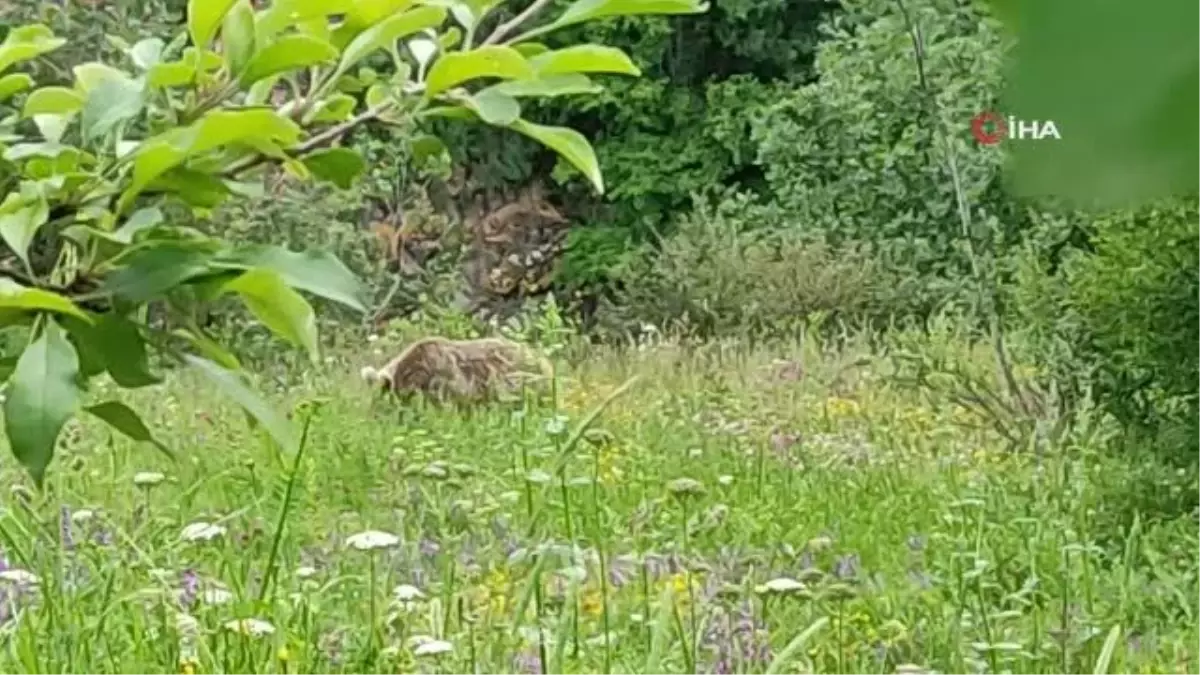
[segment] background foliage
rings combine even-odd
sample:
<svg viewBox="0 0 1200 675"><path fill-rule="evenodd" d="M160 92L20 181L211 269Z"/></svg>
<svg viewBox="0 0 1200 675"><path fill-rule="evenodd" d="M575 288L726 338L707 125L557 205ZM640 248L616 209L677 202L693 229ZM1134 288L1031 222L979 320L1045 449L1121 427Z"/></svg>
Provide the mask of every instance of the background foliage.
<svg viewBox="0 0 1200 675"><path fill-rule="evenodd" d="M1013 348L1044 364L1039 376L1081 396L1094 396L1117 418L1146 432L1174 420L1195 424L1195 342L1197 233L1194 196L1169 197L1147 205L1127 201L1087 212L1055 199L1019 199L1006 189L1005 158L1029 146L978 147L968 135L969 119L982 110L1018 104L1036 84L1026 70L1005 70L1005 59L1042 10L946 0L811 2L738 0L689 17L621 17L563 31L548 42L588 40L619 45L631 54L644 77L609 80L596 96L547 98L528 109L543 122L576 126L592 140L611 189L600 199L556 155L523 137L481 126L436 123L450 157L418 157L392 133L369 129L353 138L370 159L367 177L348 193L286 185L272 195L235 205L220 218L237 237L334 248L373 287L379 316L402 315L423 304L461 304L466 233L458 227L476 194L492 195L491 209L535 181L550 186L548 199L572 221L552 291L592 329L610 337L637 332L640 323L681 326L698 335L757 332L789 335L814 312L881 326L893 321L925 323L936 312L956 307L978 325L993 304L1013 337ZM10 16L43 15L74 35L61 60L113 46L105 34L125 35L178 21L182 6L130 2L100 5L17 3ZM446 242L445 253L400 279L365 225L382 221L428 230ZM1094 25L1079 25L1080 34L1112 24L1114 14L1103 14ZM1034 33L1024 54L1035 60L1044 33ZM764 301L762 290L788 288ZM1147 54L1133 44L1130 58Z"/></svg>

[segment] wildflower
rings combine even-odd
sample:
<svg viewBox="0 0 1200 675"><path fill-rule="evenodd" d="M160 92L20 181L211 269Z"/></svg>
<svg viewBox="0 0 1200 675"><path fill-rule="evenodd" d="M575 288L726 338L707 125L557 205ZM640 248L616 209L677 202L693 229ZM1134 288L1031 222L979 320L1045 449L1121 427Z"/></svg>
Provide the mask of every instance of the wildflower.
<svg viewBox="0 0 1200 675"><path fill-rule="evenodd" d="M191 657L185 657L180 659L180 673L183 675L195 675L198 664L197 660Z"/></svg>
<svg viewBox="0 0 1200 675"><path fill-rule="evenodd" d="M222 605L231 602L234 598L234 594L226 589L218 587L205 589L201 596L204 603L210 605Z"/></svg>
<svg viewBox="0 0 1200 675"><path fill-rule="evenodd" d="M133 480L135 486L147 489L156 486L165 480L165 475L159 472L139 472L134 475Z"/></svg>
<svg viewBox="0 0 1200 675"><path fill-rule="evenodd" d="M28 571L16 568L0 569L0 580L24 586L28 586L37 585L40 581L38 576Z"/></svg>
<svg viewBox="0 0 1200 675"><path fill-rule="evenodd" d="M272 624L266 621L254 618L247 618L228 621L224 625L225 629L250 637L260 637L274 634L275 628Z"/></svg>
<svg viewBox="0 0 1200 675"><path fill-rule="evenodd" d="M590 589L582 595L580 608L584 614L592 617L599 616L603 610L603 597L599 590L595 589Z"/></svg>
<svg viewBox="0 0 1200 675"><path fill-rule="evenodd" d="M814 552L818 552L829 548L832 544L832 538L826 535L822 535L811 539L807 543L807 549Z"/></svg>
<svg viewBox="0 0 1200 675"><path fill-rule="evenodd" d="M71 521L75 524L80 524L93 520L95 513L89 509L81 509L71 513Z"/></svg>
<svg viewBox="0 0 1200 675"><path fill-rule="evenodd" d="M310 566L299 566L295 573L298 578L305 579L315 576L318 572L317 568Z"/></svg>
<svg viewBox="0 0 1200 675"><path fill-rule="evenodd" d="M858 403L852 400L838 397L834 397L827 400L827 408L831 415L839 417L848 417L858 413L859 409Z"/></svg>
<svg viewBox="0 0 1200 675"><path fill-rule="evenodd" d="M418 645L413 652L415 656L423 656L438 655L447 653L453 650L453 645L448 642L440 640L435 640Z"/></svg>
<svg viewBox="0 0 1200 675"><path fill-rule="evenodd" d="M724 486L728 486L732 484L735 478L731 475L720 475L717 480L720 485Z"/></svg>
<svg viewBox="0 0 1200 675"><path fill-rule="evenodd" d="M837 578L845 580L854 578L858 575L859 569L859 558L857 554L852 554L840 557L836 560L835 565L834 573Z"/></svg>
<svg viewBox="0 0 1200 675"><path fill-rule="evenodd" d="M199 583L198 577L195 571L191 569L185 569L182 574L182 586L179 598L179 604L185 608L190 608L196 600Z"/></svg>
<svg viewBox="0 0 1200 675"><path fill-rule="evenodd" d="M347 545L358 550L364 551L394 547L398 545L400 541L398 537L392 534L380 531L369 530L348 537L346 541Z"/></svg>
<svg viewBox="0 0 1200 675"><path fill-rule="evenodd" d="M401 584L393 589L393 593L398 600L405 601L411 601L424 598L423 592L414 586L406 584Z"/></svg>
<svg viewBox="0 0 1200 675"><path fill-rule="evenodd" d="M209 541L225 534L227 530L224 526L209 523L202 521L198 521L188 525L181 531L181 538L186 541L194 542L201 541Z"/></svg>
<svg viewBox="0 0 1200 675"><path fill-rule="evenodd" d="M444 654L453 650L453 645L447 641L435 639L429 636L423 635L417 635L410 638L409 643L414 649L412 653L416 656L427 656Z"/></svg>
<svg viewBox="0 0 1200 675"><path fill-rule="evenodd" d="M681 478L670 481L667 485L667 489L673 494L680 497L701 494L704 490L703 485L698 481L688 478Z"/></svg>
<svg viewBox="0 0 1200 675"><path fill-rule="evenodd" d="M805 585L795 579L784 577L780 577L768 581L760 586L756 587L756 591L760 593L765 593L784 594L796 592L804 589Z"/></svg>

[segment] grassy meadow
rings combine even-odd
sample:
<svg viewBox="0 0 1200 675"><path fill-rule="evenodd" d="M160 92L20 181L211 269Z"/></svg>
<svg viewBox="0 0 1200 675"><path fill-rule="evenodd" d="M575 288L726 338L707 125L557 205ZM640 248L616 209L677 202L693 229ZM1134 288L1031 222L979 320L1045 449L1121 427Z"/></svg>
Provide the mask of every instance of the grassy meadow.
<svg viewBox="0 0 1200 675"><path fill-rule="evenodd" d="M470 416L420 409L403 416L373 401L356 376L365 352L332 353L320 369L268 368L260 386L309 427L301 457L280 456L229 401L187 373L174 373L164 386L127 395L178 459L126 440L87 420L72 423L42 494L35 491L4 446L0 472L8 488L0 498L0 672L614 672L858 672L1197 672L1197 522L1193 512L1170 508L1195 496L1196 476L1100 450L1103 438L1081 432L1043 453L1012 453L962 409L889 383L887 360L853 344L839 352L756 350L716 344L690 351L665 346L619 353L598 348L560 372L556 401L480 410ZM608 404L583 435L581 424L607 400Z"/></svg>

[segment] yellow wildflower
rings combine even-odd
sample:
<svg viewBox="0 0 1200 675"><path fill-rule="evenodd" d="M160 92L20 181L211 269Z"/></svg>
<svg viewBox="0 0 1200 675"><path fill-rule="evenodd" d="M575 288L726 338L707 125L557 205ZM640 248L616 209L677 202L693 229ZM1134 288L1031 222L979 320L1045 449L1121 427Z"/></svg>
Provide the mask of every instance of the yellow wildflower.
<svg viewBox="0 0 1200 675"><path fill-rule="evenodd" d="M859 413L860 407L858 403L854 400L837 397L833 397L827 400L826 405L830 415L834 417L850 417Z"/></svg>
<svg viewBox="0 0 1200 675"><path fill-rule="evenodd" d="M599 616L603 610L603 597L599 590L595 589L590 589L583 594L581 600L581 610L585 615L593 617Z"/></svg>
<svg viewBox="0 0 1200 675"><path fill-rule="evenodd" d="M195 675L198 664L194 658L185 658L180 660L180 672L184 675Z"/></svg>

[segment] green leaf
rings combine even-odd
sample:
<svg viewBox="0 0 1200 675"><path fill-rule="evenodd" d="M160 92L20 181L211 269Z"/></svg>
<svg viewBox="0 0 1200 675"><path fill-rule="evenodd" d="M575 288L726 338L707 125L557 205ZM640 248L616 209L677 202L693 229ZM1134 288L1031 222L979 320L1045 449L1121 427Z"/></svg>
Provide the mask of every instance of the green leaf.
<svg viewBox="0 0 1200 675"><path fill-rule="evenodd" d="M317 104L310 122L340 122L349 119L353 113L356 101L351 95L336 93Z"/></svg>
<svg viewBox="0 0 1200 675"><path fill-rule="evenodd" d="M250 388L238 373L224 368L208 360L186 353L183 358L192 367L212 382L227 396L237 403L259 423L285 452L294 452L298 447L296 434L290 423Z"/></svg>
<svg viewBox="0 0 1200 675"><path fill-rule="evenodd" d="M388 48L399 39L422 30L440 25L445 20L446 10L440 7L422 6L411 10L397 13L361 32L346 46L334 75L335 78L343 74L360 61L375 51Z"/></svg>
<svg viewBox="0 0 1200 675"><path fill-rule="evenodd" d="M8 278L0 278L0 309L26 310L52 312L76 317L84 321L91 322L90 318L68 298L46 290L23 286Z"/></svg>
<svg viewBox="0 0 1200 675"><path fill-rule="evenodd" d="M85 95L106 81L113 80L129 80L129 75L123 71L99 62L90 62L74 66L72 70L75 76L75 83L76 89Z"/></svg>
<svg viewBox="0 0 1200 675"><path fill-rule="evenodd" d="M28 118L43 114L53 114L57 115L73 113L81 109L85 100L84 96L74 89L57 86L38 88L26 97L22 110L22 118Z"/></svg>
<svg viewBox="0 0 1200 675"><path fill-rule="evenodd" d="M354 12L356 2L352 0L282 0L272 3L256 14L256 34L259 43L265 43L288 26L294 26L316 19L328 23L328 15L347 14Z"/></svg>
<svg viewBox="0 0 1200 675"><path fill-rule="evenodd" d="M494 88L486 88L474 96L468 96L466 101L468 106L486 123L499 126L507 126L519 119L521 110L519 103L511 96Z"/></svg>
<svg viewBox="0 0 1200 675"><path fill-rule="evenodd" d="M81 398L79 384L79 357L56 323L48 320L41 335L23 351L9 380L4 405L5 431L14 455L30 474L37 485L42 487L46 470L52 460L57 439L64 425L75 413Z"/></svg>
<svg viewBox="0 0 1200 675"><path fill-rule="evenodd" d="M0 103L21 92L33 87L35 83L32 77L25 73L13 73L0 78Z"/></svg>
<svg viewBox="0 0 1200 675"><path fill-rule="evenodd" d="M33 24L12 29L0 45L0 73L17 63L30 60L56 49L67 43L66 39L54 37L53 32L43 24Z"/></svg>
<svg viewBox="0 0 1200 675"><path fill-rule="evenodd" d="M539 125L520 119L508 126L513 129L534 139L557 152L587 177L599 194L603 194L604 189L603 181L595 153L587 139L576 130L565 127Z"/></svg>
<svg viewBox="0 0 1200 675"><path fill-rule="evenodd" d="M225 289L239 294L250 311L265 325L279 336L306 350L315 364L319 356L317 327L314 312L310 304L299 294L288 286L279 274L269 269L257 268L243 273L225 285Z"/></svg>
<svg viewBox="0 0 1200 675"><path fill-rule="evenodd" d="M323 251L298 252L275 246L254 244L222 254L211 262L213 269L241 269L266 268L277 272L288 286L337 302L361 312L367 312L365 303L366 289L356 276L337 258L330 253Z"/></svg>
<svg viewBox="0 0 1200 675"><path fill-rule="evenodd" d="M330 43L307 34L289 34L280 38L254 55L246 69L238 79L241 86L246 87L270 76L310 66L333 62L338 58L338 52Z"/></svg>
<svg viewBox="0 0 1200 675"><path fill-rule="evenodd" d="M119 205L120 212L128 209L135 197L153 180L193 156L233 143L241 142L251 138L278 143L284 147L291 147L299 138L303 130L294 122L269 109L245 109L241 110L216 110L206 113L202 118L186 128L173 130L146 140L134 152L132 181L122 196Z"/></svg>
<svg viewBox="0 0 1200 675"><path fill-rule="evenodd" d="M441 155L449 151L443 141L439 137L429 134L423 134L412 139L410 143L411 153L413 163L417 165L421 165L429 158Z"/></svg>
<svg viewBox="0 0 1200 675"><path fill-rule="evenodd" d="M218 27L236 0L188 0L187 7L187 29L193 45L199 48L206 47L216 34Z"/></svg>
<svg viewBox="0 0 1200 675"><path fill-rule="evenodd" d="M549 51L549 47L543 43L533 42L521 42L521 43L510 45L528 59L543 53Z"/></svg>
<svg viewBox="0 0 1200 675"><path fill-rule="evenodd" d="M151 372L145 339L138 325L128 319L110 312L86 317L87 323L70 318L64 319L64 325L81 356L95 363L99 369L106 370L119 386L130 389L159 384L163 380Z"/></svg>
<svg viewBox="0 0 1200 675"><path fill-rule="evenodd" d="M195 78L197 72L194 65L180 61L169 62L156 64L147 71L147 81L149 85L156 88L179 87L187 85Z"/></svg>
<svg viewBox="0 0 1200 675"><path fill-rule="evenodd" d="M80 130L85 143L107 134L118 125L137 116L143 110L145 103L143 84L128 78L111 78L103 81L89 91L80 116Z"/></svg>
<svg viewBox="0 0 1200 675"><path fill-rule="evenodd" d="M498 83L479 92L478 97L488 90L494 90L512 97L549 97L582 94L594 94L603 91L603 87L593 81L585 75L578 73L573 73L526 80L513 80Z"/></svg>
<svg viewBox="0 0 1200 675"><path fill-rule="evenodd" d="M173 459L174 455L167 446L156 439L137 413L121 401L111 400L83 408L86 412L100 419L116 430L132 440L151 444Z"/></svg>
<svg viewBox="0 0 1200 675"><path fill-rule="evenodd" d="M555 29L570 25L606 17L644 15L670 15L703 13L708 9L709 3L698 0L577 0L549 26Z"/></svg>
<svg viewBox="0 0 1200 675"><path fill-rule="evenodd" d="M183 167L178 167L158 177L144 188L149 192L160 192L169 193L191 206L210 210L220 205L229 196L230 191L225 181L210 173Z"/></svg>
<svg viewBox="0 0 1200 675"><path fill-rule="evenodd" d="M225 16L221 32L221 38L224 55L224 61L229 73L235 76L242 72L255 54L255 14L249 0L236 0Z"/></svg>
<svg viewBox="0 0 1200 675"><path fill-rule="evenodd" d="M334 33L334 44L343 48L354 38L370 27L376 25L387 17L393 16L398 12L407 9L413 4L413 0L357 0L346 10L344 20Z"/></svg>
<svg viewBox="0 0 1200 675"><path fill-rule="evenodd" d="M641 72L625 53L619 49L600 45L584 44L545 52L529 59L530 64L534 67L539 76L559 75L571 73L613 73L640 76Z"/></svg>
<svg viewBox="0 0 1200 675"><path fill-rule="evenodd" d="M1072 203L1097 208L1136 206L1167 196L1196 194L1200 178L1197 158L1200 148L1198 81L1200 77L1200 40L1197 33L1197 4L1185 2L1163 3L1150 12L1130 2L1108 2L1012 0L1001 7L1011 19L1016 39L1002 102L1002 114L1023 121L1053 121L1062 139L1008 139L1010 184L1022 195L1062 197Z"/></svg>
<svg viewBox="0 0 1200 675"><path fill-rule="evenodd" d="M463 82L482 77L496 77L513 80L533 78L536 74L529 62L518 52L510 47L495 45L481 47L468 52L455 52L444 55L436 61L430 69L426 79L426 96L433 96Z"/></svg>
<svg viewBox="0 0 1200 675"><path fill-rule="evenodd" d="M39 229L47 222L49 215L49 206L45 198L40 195L17 206L20 201L17 193L10 193L4 204L0 206L0 237L17 255L29 267L28 249Z"/></svg>
<svg viewBox="0 0 1200 675"><path fill-rule="evenodd" d="M332 183L342 189L349 189L354 182L366 169L365 161L359 152L346 147L337 147L314 152L302 160L315 177Z"/></svg>
<svg viewBox="0 0 1200 675"><path fill-rule="evenodd" d="M211 271L209 264L211 253L191 247L181 247L173 243L166 243L132 252L121 260L122 266L107 276L100 289L101 293L119 296L133 303L142 303L158 297L163 293L195 277Z"/></svg>
<svg viewBox="0 0 1200 675"><path fill-rule="evenodd" d="M164 40L156 37L141 39L126 51L136 67L143 71L147 71L161 62L161 58L165 48Z"/></svg>
<svg viewBox="0 0 1200 675"><path fill-rule="evenodd" d="M59 142L67 127L71 122L73 115L73 114L60 115L42 114L33 116L34 122L44 139L50 143L55 144Z"/></svg>
<svg viewBox="0 0 1200 675"><path fill-rule="evenodd" d="M175 329L170 333L174 336L186 340L204 356L225 368L232 370L240 370L241 366L236 356L211 339L206 336L182 329Z"/></svg>
<svg viewBox="0 0 1200 675"><path fill-rule="evenodd" d="M160 209L156 207L149 207L140 209L130 214L123 224L112 233L112 239L117 242L128 244L133 242L133 238L137 233L154 227L160 224L164 217Z"/></svg>

